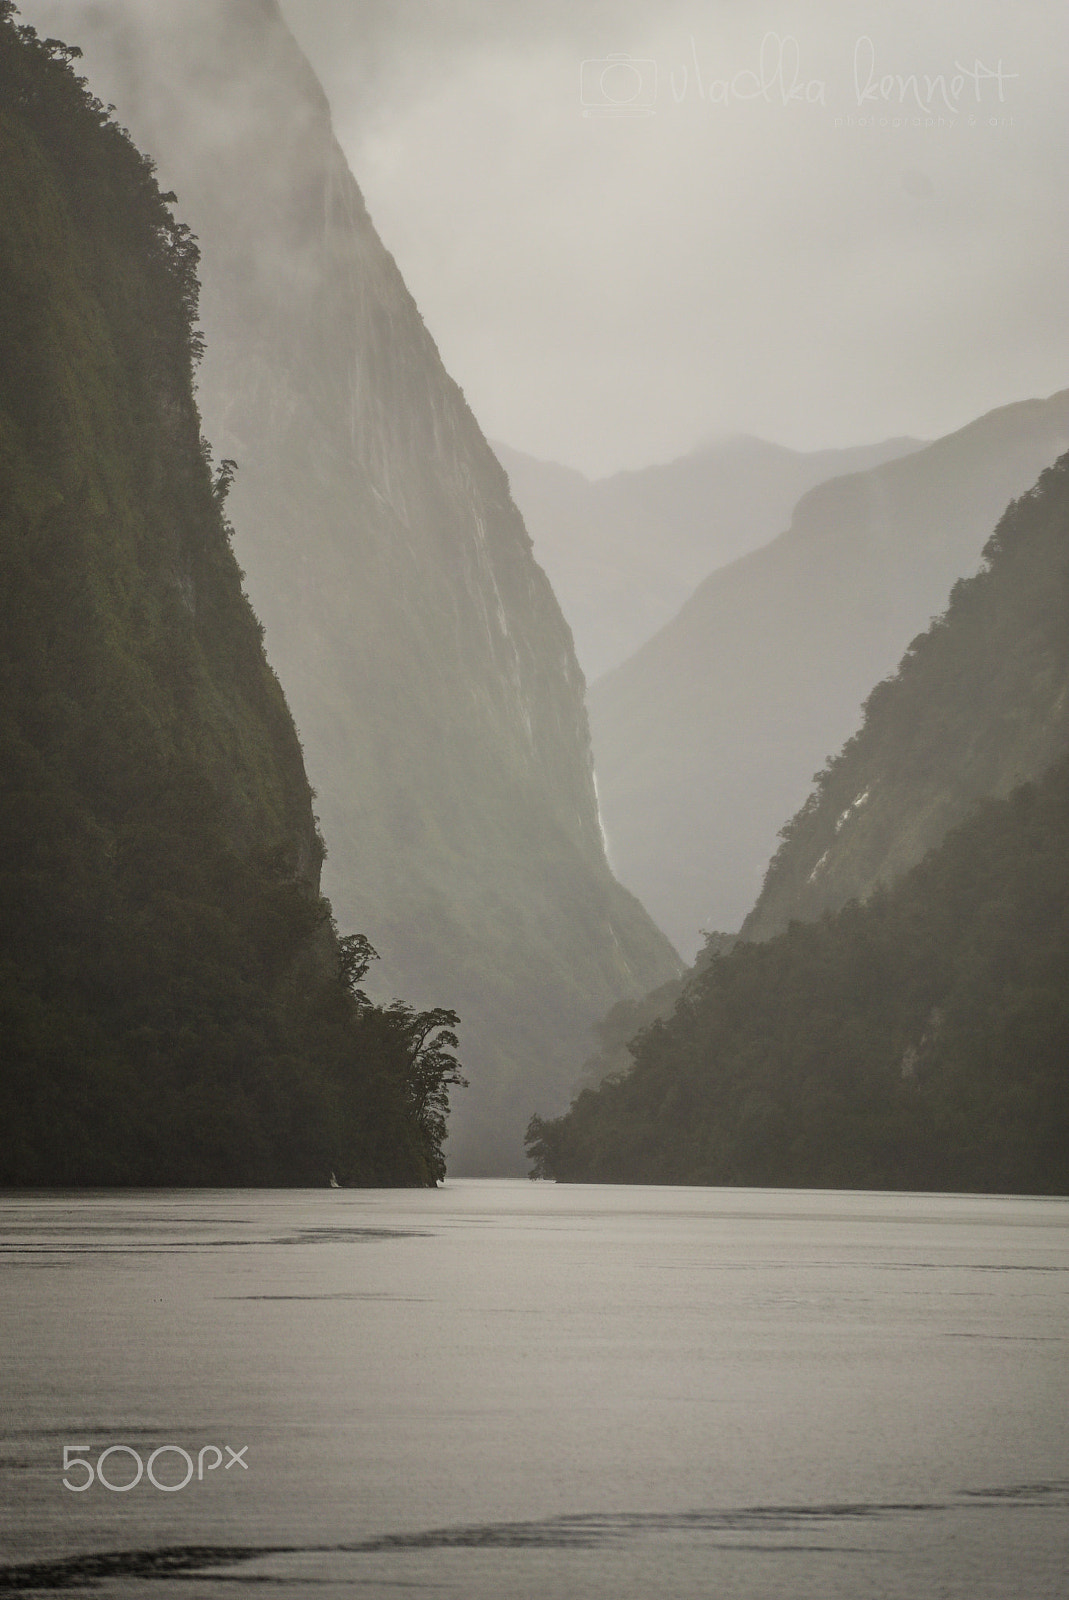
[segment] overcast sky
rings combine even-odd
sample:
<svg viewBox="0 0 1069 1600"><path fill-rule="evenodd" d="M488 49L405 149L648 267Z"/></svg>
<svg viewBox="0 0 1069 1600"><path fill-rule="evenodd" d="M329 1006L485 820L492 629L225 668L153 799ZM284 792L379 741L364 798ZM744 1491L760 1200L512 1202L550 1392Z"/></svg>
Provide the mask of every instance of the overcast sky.
<svg viewBox="0 0 1069 1600"><path fill-rule="evenodd" d="M800 447L840 445L901 433L933 437L996 405L1069 386L1069 325L1064 314L1069 180L1069 9L1062 0L944 0L937 5L661 0L280 0L291 27L325 83L342 141L382 237L397 259L447 363L491 438L598 473L679 455L708 435L747 431Z"/></svg>

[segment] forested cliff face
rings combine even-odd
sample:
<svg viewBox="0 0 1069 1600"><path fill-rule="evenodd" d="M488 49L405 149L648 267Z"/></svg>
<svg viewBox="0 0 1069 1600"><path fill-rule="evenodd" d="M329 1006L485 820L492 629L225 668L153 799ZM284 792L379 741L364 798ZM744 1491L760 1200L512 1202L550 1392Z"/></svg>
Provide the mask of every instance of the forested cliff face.
<svg viewBox="0 0 1069 1600"><path fill-rule="evenodd" d="M324 879L341 925L365 930L382 957L381 979L419 1001L452 1005L461 1013L464 1060L472 1086L457 1112L449 1159L454 1170L520 1170L522 1129L533 1103L565 1103L592 1023L622 996L643 992L679 970L673 950L607 868L597 812L582 683L569 632L509 494L508 484L376 234L335 139L323 94L271 0L196 0L171 9L110 1L90 7L63 5L64 28L86 46L86 67L174 187L202 245L207 349L198 396L216 453L239 462L230 504L237 551L300 733L328 851ZM27 12L55 21L57 9L35 4Z"/></svg>
<svg viewBox="0 0 1069 1600"><path fill-rule="evenodd" d="M16 27L10 3L0 0L0 1126L0 1181L19 1184L316 1183L431 1183L439 1176L449 1052L422 1054L411 1010L376 1010L357 989L367 958L359 939L339 944L318 889L322 851L295 729L242 585L223 510L228 471L213 470L193 399L192 358L197 352L197 245L158 192L151 167L73 75L67 50ZM426 1068L440 1069L427 1096Z"/></svg>
<svg viewBox="0 0 1069 1600"><path fill-rule="evenodd" d="M742 927L743 938L760 939L782 930L792 918L811 920L900 877L984 796L1006 796L1018 783L1038 777L1069 748L1069 456L1063 456L1003 517L986 547L983 571L955 586L946 612L911 644L896 673L879 684L867 700L862 728L826 768L808 802L783 829L783 841L770 866L759 901Z"/></svg>
<svg viewBox="0 0 1069 1600"><path fill-rule="evenodd" d="M530 1142L537 1173L571 1181L692 1183L1065 1194L1069 1177L1069 762L1064 757L1040 782L983 804L891 890L813 924L799 924L761 944L744 943L704 964L673 1013L633 1041L631 1070L579 1095L565 1118L532 1122Z"/></svg>
<svg viewBox="0 0 1069 1600"><path fill-rule="evenodd" d="M825 772L809 804L790 823L748 927L763 941L709 949L674 1004L655 1005L631 1045L629 1066L578 1096L564 1119L534 1119L529 1138L538 1173L563 1179L1064 1192L1069 1176L1069 470L1065 455L1002 518L986 546L984 570L955 586L947 612L911 645L897 673L870 695L864 726Z"/></svg>

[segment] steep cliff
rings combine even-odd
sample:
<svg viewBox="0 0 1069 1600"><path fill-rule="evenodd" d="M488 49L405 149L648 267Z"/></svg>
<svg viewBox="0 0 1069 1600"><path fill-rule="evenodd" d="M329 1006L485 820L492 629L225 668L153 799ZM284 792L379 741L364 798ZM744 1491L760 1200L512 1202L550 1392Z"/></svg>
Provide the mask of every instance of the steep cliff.
<svg viewBox="0 0 1069 1600"><path fill-rule="evenodd" d="M983 797L1005 797L1017 784L1037 777L1069 748L1069 456L1064 456L1004 515L986 546L982 572L955 585L947 611L910 646L895 675L879 684L867 700L862 728L826 768L808 802L783 829L783 841L770 866L759 901L743 925L742 938L763 939L783 929L792 918L811 920L852 900L869 898L878 883L891 884L916 862Z"/></svg>
<svg viewBox="0 0 1069 1600"><path fill-rule="evenodd" d="M0 911L0 1181L19 1184L324 1183L331 1172L360 1183L431 1183L440 1173L442 1093L430 1101L417 1081L422 1067L406 1011L379 1012L355 990L366 954L358 940L339 945L318 888L322 852L296 733L245 593L223 513L227 470L213 473L194 404L191 359L198 348L196 246L155 186L151 167L73 75L65 47L16 29L7 0L0 0Z"/></svg>
<svg viewBox="0 0 1069 1600"><path fill-rule="evenodd" d="M425 1003L450 1004L460 1012L470 1089L456 1115L452 1170L519 1170L522 1127L534 1102L564 1102L593 1022L621 997L649 989L678 970L671 946L608 871L599 824L581 679L568 630L495 460L371 223L332 131L325 98L271 0L196 0L175 9L109 2L60 8L86 50L86 67L174 187L202 245L207 354L198 391L209 438L240 466L230 503L237 551L298 726L329 852L323 879L341 924L365 929L382 956L382 979Z"/></svg>
<svg viewBox="0 0 1069 1600"><path fill-rule="evenodd" d="M1069 391L1049 398L1007 406L902 459L822 484L800 500L787 531L770 544L710 576L669 625L619 669L591 687L589 701L602 812L615 868L686 954L694 950L701 926L735 930L755 901L782 822L802 804L814 773L857 727L861 702L874 683L893 670L910 639L944 606L952 584L978 567L983 544L1009 500L1030 488L1041 470L1069 447Z"/></svg>

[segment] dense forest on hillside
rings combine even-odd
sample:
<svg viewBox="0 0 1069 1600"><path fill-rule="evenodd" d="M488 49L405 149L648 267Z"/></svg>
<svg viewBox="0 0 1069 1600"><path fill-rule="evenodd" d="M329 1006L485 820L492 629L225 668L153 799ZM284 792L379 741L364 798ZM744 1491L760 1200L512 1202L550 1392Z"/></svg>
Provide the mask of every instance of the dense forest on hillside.
<svg viewBox="0 0 1069 1600"><path fill-rule="evenodd" d="M578 1096L564 1118L532 1121L527 1140L537 1175L569 1180L1035 1192L1069 1192L1069 760L1062 759L1040 783L1021 786L1008 799L987 801L894 887L760 944L742 943L713 958L689 985L670 1019L655 1023L632 1042L633 1067Z"/></svg>
<svg viewBox="0 0 1069 1600"><path fill-rule="evenodd" d="M452 1012L373 1007L359 988L374 953L362 936L339 939L318 886L323 853L296 734L231 551L223 503L234 466L213 467L193 403L198 247L155 184L152 168L73 72L75 51L16 26L11 0L0 0L0 1017L0 1181L9 1184L325 1183L333 1169L341 1182L427 1184L440 1178L449 1087L460 1080Z"/></svg>
<svg viewBox="0 0 1069 1600"><path fill-rule="evenodd" d="M1063 456L1003 515L985 548L983 570L954 586L948 607L909 647L897 670L868 696L863 727L819 775L811 799L785 827L758 905L735 942L713 935L677 997L667 989L606 1020L599 1059L606 1081L578 1096L565 1118L532 1121L528 1141L537 1173L578 1179L1037 1190L1063 1190L1069 1180L1069 768L1069 456ZM620 1028L636 1022L623 1060Z"/></svg>
<svg viewBox="0 0 1069 1600"><path fill-rule="evenodd" d="M376 999L398 990L423 1007L445 1002L461 1013L469 1091L458 1098L449 1124L450 1171L523 1173L523 1131L533 1102L555 1112L567 1106L593 1025L618 999L641 994L679 973L680 960L642 907L612 878L599 825L582 680L568 628L496 460L371 218L336 137L326 96L275 0L204 0L196 7L97 0L37 0L37 10L77 29L91 76L174 187L203 247L201 313L208 348L198 372L198 401L217 454L241 462L228 503L236 552L297 726L329 851L322 878L340 924L367 932L383 958L368 979Z"/></svg>
<svg viewBox="0 0 1069 1600"><path fill-rule="evenodd" d="M796 917L807 920L871 893L877 882L890 883L918 861L981 797L1005 797L1017 784L1040 776L1069 746L1069 454L1042 474L1032 490L1010 505L985 547L982 571L955 585L945 612L910 645L896 672L876 686L865 704L862 728L816 777L813 795L781 831L781 845L770 865L760 899L741 930L744 939L766 938Z"/></svg>

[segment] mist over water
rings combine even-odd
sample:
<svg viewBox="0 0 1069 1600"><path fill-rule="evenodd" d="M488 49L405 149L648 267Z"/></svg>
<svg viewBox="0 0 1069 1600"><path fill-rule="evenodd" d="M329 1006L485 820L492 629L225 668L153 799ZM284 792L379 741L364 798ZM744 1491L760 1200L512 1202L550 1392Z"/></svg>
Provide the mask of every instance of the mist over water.
<svg viewBox="0 0 1069 1600"><path fill-rule="evenodd" d="M1064 1565L1069 1446L1064 1423L1069 1204L1063 1201L782 1191L575 1187L458 1180L437 1193L368 1191L9 1196L2 1203L2 1336L11 1355L5 1393L3 1547L28 1589L97 1577L102 1595L144 1594L166 1574L168 1594L225 1592L266 1582L285 1595L325 1585L349 1592L504 1597L880 1595L1057 1596ZM143 1480L127 1493L63 1488L63 1444L81 1445L92 1463L107 1446L126 1444L145 1461L158 1446L247 1448L245 1458L169 1494ZM102 1469L118 1485L133 1475L133 1457L115 1453ZM182 1459L159 1457L155 1472L173 1484Z"/></svg>

